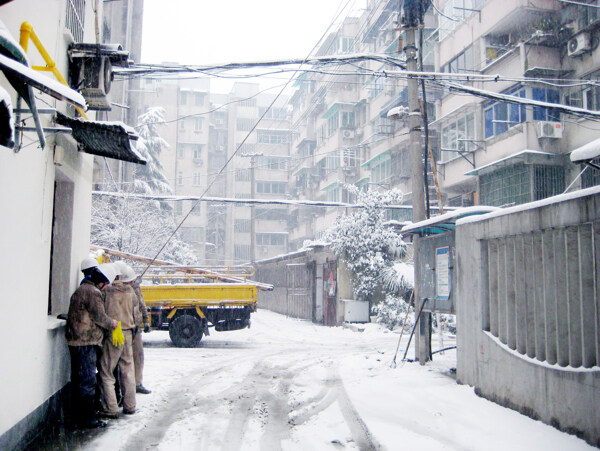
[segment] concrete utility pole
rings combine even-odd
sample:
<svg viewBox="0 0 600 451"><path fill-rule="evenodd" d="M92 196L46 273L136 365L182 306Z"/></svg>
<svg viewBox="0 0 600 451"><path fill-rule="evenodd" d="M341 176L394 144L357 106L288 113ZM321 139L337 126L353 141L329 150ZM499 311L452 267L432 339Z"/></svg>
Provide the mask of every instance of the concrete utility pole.
<svg viewBox="0 0 600 451"><path fill-rule="evenodd" d="M426 219L424 183L423 172L424 172L421 112L419 100L419 78L409 78L407 83L409 115L409 128L411 160L412 216L413 222L418 222ZM413 72L418 71L416 40L416 31L422 24L422 0L405 0L403 5L404 11L405 51L407 62L407 70ZM430 359L431 346L429 329L430 325L430 313L423 313L419 321L415 342L416 350L416 358L422 365ZM420 311L421 301L417 287L420 279L419 260L419 239L415 234L413 242L415 281L414 295L415 303L415 311Z"/></svg>
<svg viewBox="0 0 600 451"><path fill-rule="evenodd" d="M254 204L251 204L250 209L251 216L250 223L250 255L251 263L254 263L256 260L256 249L255 216L255 208ZM257 153L245 153L240 155L243 157L250 157L250 171L251 187L251 191L250 195L251 199L255 199L256 190L255 171L256 162L255 158L264 154L259 152Z"/></svg>

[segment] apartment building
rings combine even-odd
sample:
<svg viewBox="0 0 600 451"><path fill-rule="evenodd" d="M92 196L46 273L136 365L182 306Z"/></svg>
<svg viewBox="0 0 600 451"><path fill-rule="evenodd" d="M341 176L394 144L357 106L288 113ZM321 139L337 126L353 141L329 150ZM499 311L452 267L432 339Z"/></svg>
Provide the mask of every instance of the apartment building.
<svg viewBox="0 0 600 451"><path fill-rule="evenodd" d="M390 71L400 71L399 65L366 59L357 66L349 63L336 68L339 74L304 73L296 79L296 90L291 99L294 136L290 185L297 198L338 202L353 202L352 195L348 192L347 185L355 185L364 190L384 190L396 187L403 191L405 204L410 204L410 163L407 117L388 118L388 112L395 107L408 106L406 79L385 75ZM400 4L395 0L369 2L368 7L359 17L347 17L338 29L324 40L316 55L361 54L383 54L395 57L400 64L403 58L398 23ZM317 208L297 207L292 210L293 226L290 241L294 249L301 248L305 239L319 239L343 211L340 207ZM436 33L434 18L428 15L425 29L423 68L433 69L434 56L433 52ZM437 90L429 90L424 106L431 118L434 114L434 101ZM410 219L411 210L389 212L390 219ZM433 132L430 137L434 143L435 137Z"/></svg>
<svg viewBox="0 0 600 451"><path fill-rule="evenodd" d="M456 207L478 204L505 206L529 202L561 193L573 183L572 189L587 187L600 183L600 176L590 169L578 176L583 167L569 163L568 152L599 137L594 121L561 113L555 108L508 103L489 96L484 97L451 89L451 83L520 98L598 110L598 1L574 2L512 0L501 2L487 0L448 0L427 11L422 30L417 30L418 42L422 31L422 70L449 74L426 82L424 108L428 117L428 136L439 179L439 191L444 205ZM338 76L304 72L296 81L296 90L291 99L294 135L292 154L291 188L298 198L344 202L349 200L344 186L350 183L365 189L400 188L408 205L411 200L409 141L406 117L388 118L387 114L393 107L408 106L406 79L398 74L399 67L366 60L352 71L341 65ZM317 54L364 53L383 53L403 59L404 32L398 29L398 14L402 5L397 1L375 0L357 17L350 17L322 43ZM318 210L299 207L293 210L294 226L289 236L293 248L299 248L305 239L319 238L340 213L339 209ZM437 207L436 189L431 167L427 176L431 208ZM410 219L410 210L389 213L391 218ZM486 81L473 75L490 77Z"/></svg>
<svg viewBox="0 0 600 451"><path fill-rule="evenodd" d="M145 77L140 87L142 108L162 107L165 111L165 123L159 129L160 136L169 144L160 155L160 162L176 196L221 198L230 200L239 199L287 199L287 180L289 153L289 128L286 97L281 97L273 106L274 95L260 92L258 83L235 83L228 94L212 92L209 78L175 77ZM174 202L174 215L177 223L187 216L180 229L180 238L192 246L200 261L208 265L230 265L247 263L257 258L264 258L287 252L288 206L252 206L239 202L198 202L194 199ZM251 231L255 231L253 243Z"/></svg>
<svg viewBox="0 0 600 451"><path fill-rule="evenodd" d="M595 110L599 108L595 96L598 87L585 82L597 79L598 63L596 47L598 19L597 1L589 5L546 1L474 1L467 5L462 1L450 0L443 5L443 13L449 17L440 16L439 40L436 53L436 70L451 73L498 75L498 82L465 82L470 86L533 100L576 106ZM446 90L438 105L437 127L441 135L441 159L439 163L443 191L450 205L461 206L475 203L498 206L520 204L562 193L583 168L569 164L568 153L578 147L600 137L593 121L562 114L557 109L511 104L493 99L484 99ZM576 184L579 188L598 184L598 175L587 170Z"/></svg>

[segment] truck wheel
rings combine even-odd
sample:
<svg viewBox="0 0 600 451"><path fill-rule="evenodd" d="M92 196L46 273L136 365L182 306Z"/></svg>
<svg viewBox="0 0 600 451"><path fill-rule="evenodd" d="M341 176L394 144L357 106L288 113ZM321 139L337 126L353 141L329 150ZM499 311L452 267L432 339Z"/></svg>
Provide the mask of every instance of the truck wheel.
<svg viewBox="0 0 600 451"><path fill-rule="evenodd" d="M181 315L171 321L169 325L169 335L173 343L178 347L196 347L202 338L202 325L199 319L194 316L188 315Z"/></svg>

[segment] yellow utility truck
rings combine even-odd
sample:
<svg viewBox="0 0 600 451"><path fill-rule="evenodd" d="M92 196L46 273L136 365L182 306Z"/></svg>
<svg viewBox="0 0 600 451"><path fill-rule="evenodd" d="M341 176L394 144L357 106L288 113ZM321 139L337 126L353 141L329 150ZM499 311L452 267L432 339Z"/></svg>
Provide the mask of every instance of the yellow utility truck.
<svg viewBox="0 0 600 451"><path fill-rule="evenodd" d="M209 335L209 327L213 327L217 331L228 331L241 329L250 326L250 315L257 310L257 290L274 290L272 285L256 282L248 279L254 274L254 268L248 266L226 267L196 267L182 266L166 261L162 261L120 251L91 246L92 251L101 255L105 261L119 259L145 265L140 286L150 317L150 324L153 329L168 330L172 342L179 347L192 347L197 346L203 335Z"/></svg>
<svg viewBox="0 0 600 451"><path fill-rule="evenodd" d="M143 283L141 288L144 299L150 315L150 324L153 329L169 330L169 335L174 344L179 347L196 347L203 335L209 335L209 326L214 326L216 331L226 331L242 329L250 326L250 315L257 309L257 289L255 285L240 283L175 283L147 284Z"/></svg>

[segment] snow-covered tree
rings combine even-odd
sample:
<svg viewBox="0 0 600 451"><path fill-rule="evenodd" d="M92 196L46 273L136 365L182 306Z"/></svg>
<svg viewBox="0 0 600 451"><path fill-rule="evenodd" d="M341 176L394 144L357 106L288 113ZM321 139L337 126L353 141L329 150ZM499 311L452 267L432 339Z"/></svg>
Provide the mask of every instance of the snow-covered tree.
<svg viewBox="0 0 600 451"><path fill-rule="evenodd" d="M153 258L172 234L175 228L172 213L161 208L157 203L135 198L95 195L92 204L92 230L91 243L99 246ZM171 238L158 258L182 264L197 264L197 259L190 247L184 242L180 240L177 234Z"/></svg>
<svg viewBox="0 0 600 451"><path fill-rule="evenodd" d="M410 305L410 299L412 291L414 287L414 267L411 263L396 261L392 265L385 268L382 272L381 282L385 293L385 298L379 303L373 306L373 311L377 316L377 322L383 324L391 330L404 323L404 327L411 327L414 323L414 310ZM409 312L413 312L412 316Z"/></svg>
<svg viewBox="0 0 600 451"><path fill-rule="evenodd" d="M158 258L182 264L196 264L197 259L190 247L175 235L171 237L176 227L171 208L156 201L126 197L94 195L92 206L92 230L91 243L99 246L153 258L168 239L168 242ZM172 191L159 160L159 154L169 145L158 134L157 124L164 122L164 108L150 108L147 112L139 117L139 138L137 142L137 150L147 161L147 165L135 165L134 184L121 188L121 193L156 194L164 194Z"/></svg>
<svg viewBox="0 0 600 451"><path fill-rule="evenodd" d="M363 208L357 208L353 214L338 217L335 225L329 229L326 235L326 240L330 242L331 249L346 263L353 276L353 290L357 299L372 300L373 296L377 291L382 289L382 276L384 269L390 267L394 261L404 256L406 252L406 246L397 233L384 225L385 219L385 206L397 204L402 200L402 193L396 189L381 192L372 190L364 192L353 186L347 186L348 190L355 195L357 199L356 203Z"/></svg>
<svg viewBox="0 0 600 451"><path fill-rule="evenodd" d="M165 110L161 107L152 107L138 118L138 126L137 128L139 136L137 143L136 149L147 161L147 165L137 165L135 169L135 191L148 194L163 194L172 192L171 186L163 173L163 168L159 158L161 152L169 147L168 143L162 138L158 132L158 125L164 123L164 118Z"/></svg>

